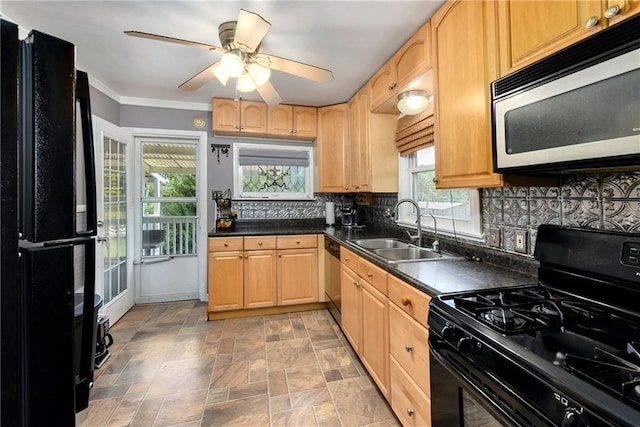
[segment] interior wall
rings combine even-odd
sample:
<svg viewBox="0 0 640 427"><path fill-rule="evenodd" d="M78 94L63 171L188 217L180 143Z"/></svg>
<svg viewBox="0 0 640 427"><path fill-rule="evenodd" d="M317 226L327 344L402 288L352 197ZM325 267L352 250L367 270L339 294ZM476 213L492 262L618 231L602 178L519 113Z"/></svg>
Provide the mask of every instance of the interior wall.
<svg viewBox="0 0 640 427"><path fill-rule="evenodd" d="M120 104L116 101L99 90L90 85L90 98L92 114L110 122L117 126L120 126Z"/></svg>

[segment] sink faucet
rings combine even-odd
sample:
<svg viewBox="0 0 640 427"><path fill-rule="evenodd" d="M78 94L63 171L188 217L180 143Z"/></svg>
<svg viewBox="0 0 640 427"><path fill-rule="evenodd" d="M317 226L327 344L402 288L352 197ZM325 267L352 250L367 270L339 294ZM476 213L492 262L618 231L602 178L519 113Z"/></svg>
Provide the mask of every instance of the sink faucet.
<svg viewBox="0 0 640 427"><path fill-rule="evenodd" d="M435 239L432 243L432 248L433 252L439 253L440 251L440 244L438 240L437 222L435 217L432 213L428 213L432 218L434 222L434 239Z"/></svg>
<svg viewBox="0 0 640 427"><path fill-rule="evenodd" d="M417 222L416 220L417 228L417 235L412 235L408 229L407 232L411 240L417 240L417 246L421 246L422 241L422 237L421 220L420 208L417 202L412 199L408 198L399 199L393 209L393 214L396 222L398 218L398 206L405 202L413 204L417 211Z"/></svg>

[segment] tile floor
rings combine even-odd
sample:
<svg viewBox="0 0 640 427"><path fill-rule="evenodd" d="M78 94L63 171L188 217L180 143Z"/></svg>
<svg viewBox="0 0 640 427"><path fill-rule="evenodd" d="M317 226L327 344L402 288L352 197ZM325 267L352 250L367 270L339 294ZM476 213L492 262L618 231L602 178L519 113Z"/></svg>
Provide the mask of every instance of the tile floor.
<svg viewBox="0 0 640 427"><path fill-rule="evenodd" d="M89 408L83 413L81 426L245 426L398 426L399 422L354 353L329 312L325 310L208 322L206 318L206 303L190 301L136 306L110 329L114 339L110 359L97 371Z"/></svg>

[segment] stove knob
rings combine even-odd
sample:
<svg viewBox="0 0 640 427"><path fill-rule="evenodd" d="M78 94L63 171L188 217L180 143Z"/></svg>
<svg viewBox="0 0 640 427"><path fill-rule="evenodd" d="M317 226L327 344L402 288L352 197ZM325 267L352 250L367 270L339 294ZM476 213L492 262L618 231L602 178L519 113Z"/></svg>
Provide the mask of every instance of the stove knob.
<svg viewBox="0 0 640 427"><path fill-rule="evenodd" d="M455 327L451 325L447 325L442 329L441 334L443 340L447 341L451 341L455 339L456 331L455 332Z"/></svg>
<svg viewBox="0 0 640 427"><path fill-rule="evenodd" d="M457 346L458 349L461 353L466 354L472 353L474 349L474 343L472 338L470 337L465 337L467 338L462 338L458 341Z"/></svg>
<svg viewBox="0 0 640 427"><path fill-rule="evenodd" d="M588 423L581 411L575 408L567 408L564 412L562 423L562 427L588 427Z"/></svg>

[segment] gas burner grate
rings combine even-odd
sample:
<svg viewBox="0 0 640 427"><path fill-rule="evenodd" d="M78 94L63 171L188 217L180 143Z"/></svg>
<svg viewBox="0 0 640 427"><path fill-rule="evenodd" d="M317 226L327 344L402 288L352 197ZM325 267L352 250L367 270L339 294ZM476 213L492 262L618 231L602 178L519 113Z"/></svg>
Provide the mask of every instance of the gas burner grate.
<svg viewBox="0 0 640 427"><path fill-rule="evenodd" d="M619 356L597 347L594 348L593 358L584 357L570 354L565 355L565 365L568 370L579 375L588 381L596 383L608 389L633 405L640 408L640 366L625 359ZM627 347L636 350L637 343L629 343Z"/></svg>
<svg viewBox="0 0 640 427"><path fill-rule="evenodd" d="M511 333L535 330L546 327L555 326L561 326L564 318L562 310L552 298L547 289L538 287L526 289L513 289L483 294L457 296L453 298L455 306L470 315L482 321L502 333Z"/></svg>

